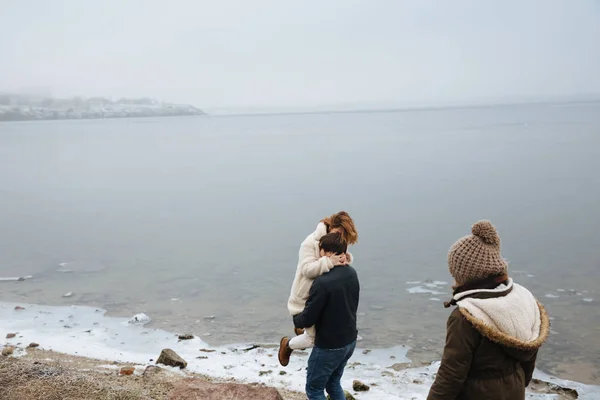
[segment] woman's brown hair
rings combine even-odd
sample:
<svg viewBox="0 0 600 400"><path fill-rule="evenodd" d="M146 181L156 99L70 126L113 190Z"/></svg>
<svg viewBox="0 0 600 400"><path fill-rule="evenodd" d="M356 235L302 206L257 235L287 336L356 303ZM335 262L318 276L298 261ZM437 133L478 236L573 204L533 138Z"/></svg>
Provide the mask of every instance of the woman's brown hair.
<svg viewBox="0 0 600 400"><path fill-rule="evenodd" d="M343 211L337 213L323 219L322 222L327 226L327 232L330 232L332 229L341 228L342 232L341 233L342 238L348 245L352 245L358 242L358 234L355 227L354 222L347 212Z"/></svg>

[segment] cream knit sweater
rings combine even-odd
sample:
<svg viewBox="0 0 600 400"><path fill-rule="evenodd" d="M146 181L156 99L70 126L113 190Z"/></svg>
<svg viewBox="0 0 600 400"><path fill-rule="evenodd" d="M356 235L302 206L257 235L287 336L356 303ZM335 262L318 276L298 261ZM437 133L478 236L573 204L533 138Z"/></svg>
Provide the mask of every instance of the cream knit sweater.
<svg viewBox="0 0 600 400"><path fill-rule="evenodd" d="M328 257L320 257L319 241L327 232L325 224L320 222L315 231L309 235L302 243L299 252L299 260L288 303L288 310L291 315L296 315L300 313L304 310L305 306L313 280L319 276L330 271L334 266ZM347 252L349 265L353 260L352 255Z"/></svg>

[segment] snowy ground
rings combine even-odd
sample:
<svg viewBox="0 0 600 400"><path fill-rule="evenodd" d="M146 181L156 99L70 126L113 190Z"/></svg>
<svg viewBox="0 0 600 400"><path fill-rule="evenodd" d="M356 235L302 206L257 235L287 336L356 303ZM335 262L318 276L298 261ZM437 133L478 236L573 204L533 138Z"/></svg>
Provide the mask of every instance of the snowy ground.
<svg viewBox="0 0 600 400"><path fill-rule="evenodd" d="M275 345L232 344L228 346L212 347L198 338L180 341L175 333L143 327L148 321L142 314L133 319L104 317L105 310L79 306L56 307L9 303L0 303L0 337L4 338L9 333L17 333L16 338L6 339L6 343L23 349L31 342L39 343L41 348L79 356L132 363L142 366L153 364L162 349L171 348L188 361L188 370L218 378L231 378L246 382L261 382L272 386L302 391L305 377L304 369L309 353L294 354L290 365L284 368L279 365ZM373 386L370 391L359 395L361 399L425 399L439 363L419 368L411 368L410 361L407 357L408 347L398 346L390 349L358 349L347 369L343 383L345 387L350 388L353 380L358 379ZM575 389L580 393L580 399L600 399L600 387L559 380L537 371L537 378ZM556 399L556 395L544 394L529 394L529 399ZM16 309L17 305L25 309Z"/></svg>

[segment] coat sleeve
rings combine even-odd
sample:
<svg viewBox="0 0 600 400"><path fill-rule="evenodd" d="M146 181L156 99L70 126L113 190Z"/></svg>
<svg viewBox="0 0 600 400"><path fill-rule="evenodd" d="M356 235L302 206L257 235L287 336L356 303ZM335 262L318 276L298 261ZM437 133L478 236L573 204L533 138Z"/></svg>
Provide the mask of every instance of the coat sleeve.
<svg viewBox="0 0 600 400"><path fill-rule="evenodd" d="M304 309L301 313L293 317L294 324L296 328L305 328L314 326L322 312L327 302L327 293L325 289L321 287L320 283L317 279L312 285L309 294L309 296Z"/></svg>
<svg viewBox="0 0 600 400"><path fill-rule="evenodd" d="M317 251L315 253L315 247L312 238L308 237L301 245L299 253L299 262L302 275L308 279L315 279L325 273L329 272L334 267L329 257L320 257Z"/></svg>
<svg viewBox="0 0 600 400"><path fill-rule="evenodd" d="M455 400L460 393L468 376L474 352L478 345L480 339L476 331L464 318L456 308L448 319L446 342L440 367L435 380L430 390L427 400Z"/></svg>
<svg viewBox="0 0 600 400"><path fill-rule="evenodd" d="M521 361L521 365L524 371L525 375L525 384L526 388L530 384L532 379L537 357L537 351L532 355L531 359L525 362Z"/></svg>

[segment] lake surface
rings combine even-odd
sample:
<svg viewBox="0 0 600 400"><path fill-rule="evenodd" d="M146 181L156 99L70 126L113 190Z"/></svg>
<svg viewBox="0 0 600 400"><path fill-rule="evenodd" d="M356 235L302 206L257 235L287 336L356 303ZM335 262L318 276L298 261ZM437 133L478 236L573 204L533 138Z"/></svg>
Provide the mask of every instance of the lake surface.
<svg viewBox="0 0 600 400"><path fill-rule="evenodd" d="M422 361L440 359L448 312L441 304L451 293L445 255L453 242L470 231L470 224L482 218L491 219L498 228L512 278L529 288L546 306L553 320L551 339L540 355L539 367L563 377L600 384L600 206L600 103L592 104L528 105L465 109L289 115L0 123L0 277L33 275L24 282L0 282L0 300L55 305L83 304L106 308L112 315L129 316L142 311L153 317L152 325L175 332L192 331L210 343L275 342L293 328L285 306L296 267L298 246L321 218L339 210L349 211L359 228L360 243L352 248L362 287L359 323L364 347L412 346L411 358Z"/></svg>

